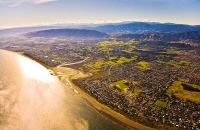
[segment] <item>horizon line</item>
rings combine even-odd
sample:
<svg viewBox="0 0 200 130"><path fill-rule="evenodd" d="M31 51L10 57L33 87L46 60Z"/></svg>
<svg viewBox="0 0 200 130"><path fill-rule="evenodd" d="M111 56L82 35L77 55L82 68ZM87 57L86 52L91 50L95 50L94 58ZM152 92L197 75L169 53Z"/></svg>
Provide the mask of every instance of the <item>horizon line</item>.
<svg viewBox="0 0 200 130"><path fill-rule="evenodd" d="M124 24L137 22L146 23L156 23L165 24L169 23L170 24L185 25L196 26L200 25L200 24L192 24L180 23L170 22L166 22L150 21L135 20L131 21L127 20L128 21L110 21L94 22L66 22L50 23L35 24L29 25L22 25L14 26L4 27L0 27L0 30L10 29L19 28L35 27L48 26L46 27L51 26L56 26L54 27L61 25L87 25L91 24L95 25L102 24L121 24L119 23Z"/></svg>

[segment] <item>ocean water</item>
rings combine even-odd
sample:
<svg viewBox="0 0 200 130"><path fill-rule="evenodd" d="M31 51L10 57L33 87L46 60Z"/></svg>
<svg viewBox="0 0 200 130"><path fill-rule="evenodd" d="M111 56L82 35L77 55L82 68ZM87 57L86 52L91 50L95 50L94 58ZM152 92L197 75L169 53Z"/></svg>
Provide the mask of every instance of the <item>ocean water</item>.
<svg viewBox="0 0 200 130"><path fill-rule="evenodd" d="M36 62L12 52L0 50L0 130L124 130L125 128L113 122L102 115L97 111L82 98L81 95L74 93L70 87L64 85L59 81L57 77L51 75L47 69Z"/></svg>

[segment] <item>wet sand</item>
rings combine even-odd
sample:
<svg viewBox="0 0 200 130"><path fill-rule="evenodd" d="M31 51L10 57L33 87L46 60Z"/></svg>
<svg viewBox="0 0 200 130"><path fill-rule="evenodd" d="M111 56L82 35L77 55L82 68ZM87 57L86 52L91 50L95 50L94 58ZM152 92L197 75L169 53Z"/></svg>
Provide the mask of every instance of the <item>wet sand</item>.
<svg viewBox="0 0 200 130"><path fill-rule="evenodd" d="M153 128L148 127L133 121L119 113L100 103L94 98L78 87L71 82L74 78L75 79L88 76L88 74L85 74L78 70L70 69L72 68L60 67L51 67L32 58L23 54L24 53L17 53L19 54L26 57L31 59L39 63L48 69L52 71L54 75L58 77L62 83L69 87L69 86L73 89L75 89L78 93L76 94L79 94L88 101L86 101L86 102L93 106L96 110L107 118L111 120L116 123L120 124L128 129L139 130L153 130Z"/></svg>

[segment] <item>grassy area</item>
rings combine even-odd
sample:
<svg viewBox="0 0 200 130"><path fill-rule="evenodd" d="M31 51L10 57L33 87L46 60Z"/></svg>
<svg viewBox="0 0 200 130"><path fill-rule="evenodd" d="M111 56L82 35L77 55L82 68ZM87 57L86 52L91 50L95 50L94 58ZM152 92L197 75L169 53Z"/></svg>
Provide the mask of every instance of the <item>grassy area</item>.
<svg viewBox="0 0 200 130"><path fill-rule="evenodd" d="M129 48L125 50L121 50L124 52L130 54L134 54L133 50L137 47L136 46L132 45L130 46L129 47Z"/></svg>
<svg viewBox="0 0 200 130"><path fill-rule="evenodd" d="M101 69L103 64L105 64L116 65L130 62L137 59L137 56L136 56L129 58L123 57L117 58L116 56L112 56L107 59L110 61L105 61L105 59L101 58L98 59L94 62L89 62L83 65L88 68L91 73L96 73L100 72Z"/></svg>
<svg viewBox="0 0 200 130"><path fill-rule="evenodd" d="M110 45L112 43L109 41L101 41L100 44L100 46L104 47Z"/></svg>
<svg viewBox="0 0 200 130"><path fill-rule="evenodd" d="M134 95L138 96L140 94L141 90L142 89L140 89L136 87L135 87L133 91Z"/></svg>
<svg viewBox="0 0 200 130"><path fill-rule="evenodd" d="M124 83L128 83L127 82L126 80L122 80L118 81L111 84L121 90L125 90L129 87Z"/></svg>
<svg viewBox="0 0 200 130"><path fill-rule="evenodd" d="M101 69L102 66L105 62L103 58L99 58L94 64L94 67L98 69Z"/></svg>
<svg viewBox="0 0 200 130"><path fill-rule="evenodd" d="M101 68L103 64L106 64L115 65L127 63L133 61L137 59L137 56L134 56L130 58L123 57L117 58L116 56L113 56L108 58L109 60L110 61L106 61L102 58L100 58L95 62L90 62L84 65L85 66L89 67L90 68L102 69Z"/></svg>
<svg viewBox="0 0 200 130"><path fill-rule="evenodd" d="M92 54L98 55L96 54L102 55L103 58L100 58L101 56L96 60L94 60L88 63L84 64L84 65L87 70L88 71L92 73L96 73L100 71L98 70L102 70L102 65L107 64L107 65L111 65L113 66L126 63L131 62L137 59L139 57L134 55L132 52L132 50L136 47L132 44L137 42L133 39L126 42L117 40L114 38L99 42L98 47L96 50L92 50L92 48L90 47L87 48L88 51L94 53ZM112 53L113 48L119 48L119 54L122 50L124 54L127 54L127 56L119 56L121 55L115 56L111 55ZM125 52L127 53L124 53Z"/></svg>
<svg viewBox="0 0 200 130"><path fill-rule="evenodd" d="M83 65L88 67L90 68L99 69L101 69L102 65L106 63L105 62L103 58L99 58L96 62L89 62Z"/></svg>
<svg viewBox="0 0 200 130"><path fill-rule="evenodd" d="M107 63L111 65L118 65L118 63L114 61L108 61Z"/></svg>
<svg viewBox="0 0 200 130"><path fill-rule="evenodd" d="M146 70L147 69L148 69L147 65L148 67L148 62L144 61L141 61L136 64L138 64L137 68L142 71Z"/></svg>
<svg viewBox="0 0 200 130"><path fill-rule="evenodd" d="M178 62L176 62L172 60L168 62L165 63L168 65L175 66L173 67L183 66L187 66L191 64L192 63L188 61L184 61L182 60Z"/></svg>
<svg viewBox="0 0 200 130"><path fill-rule="evenodd" d="M159 100L158 100L153 104L156 106L157 106L165 108L167 107L167 103L163 101Z"/></svg>
<svg viewBox="0 0 200 130"><path fill-rule="evenodd" d="M117 59L117 57L113 57L109 58L109 62L108 60L107 64L115 65L127 63L133 61L137 59L137 56L134 56L130 58L122 57L121 57Z"/></svg>
<svg viewBox="0 0 200 130"><path fill-rule="evenodd" d="M134 57L130 59L129 59L125 57L120 57L117 62L118 64L122 64L128 62L132 62L130 61L137 59Z"/></svg>
<svg viewBox="0 0 200 130"><path fill-rule="evenodd" d="M116 60L117 58L117 56L113 56L108 58L110 59L108 60Z"/></svg>
<svg viewBox="0 0 200 130"><path fill-rule="evenodd" d="M124 43L127 45L131 44L136 43L134 39L130 40Z"/></svg>
<svg viewBox="0 0 200 130"><path fill-rule="evenodd" d="M181 60L178 64L179 65L187 66L191 64L191 62Z"/></svg>
<svg viewBox="0 0 200 130"><path fill-rule="evenodd" d="M117 41L115 38L112 43L114 44L112 45L123 45L125 43L122 41Z"/></svg>
<svg viewBox="0 0 200 130"><path fill-rule="evenodd" d="M111 56L113 57L109 57L109 61L107 61L107 64L113 65L117 65L117 62L116 62L118 58L115 56Z"/></svg>
<svg viewBox="0 0 200 130"><path fill-rule="evenodd" d="M200 103L200 92L194 92L186 90L184 90L182 85L183 83L192 87L200 90L200 86L193 84L191 84L179 81L174 81L172 85L172 87L171 85L167 91L167 94L170 96L172 96L172 94L178 98L182 100L189 100L193 102Z"/></svg>
<svg viewBox="0 0 200 130"><path fill-rule="evenodd" d="M109 40L102 41L99 43L101 47L105 47L111 45L115 45L119 46L128 45L136 44L139 42L137 42L133 39L126 42L117 40L114 38L115 39L111 39L108 41Z"/></svg>

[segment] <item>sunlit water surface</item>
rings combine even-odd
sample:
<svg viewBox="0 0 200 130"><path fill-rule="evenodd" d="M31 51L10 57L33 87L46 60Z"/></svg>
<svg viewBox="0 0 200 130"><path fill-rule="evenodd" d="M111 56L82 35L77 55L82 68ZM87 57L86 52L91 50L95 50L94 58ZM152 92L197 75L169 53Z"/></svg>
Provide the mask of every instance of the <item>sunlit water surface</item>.
<svg viewBox="0 0 200 130"><path fill-rule="evenodd" d="M120 126L107 119L101 115L92 107L78 94L74 93L71 88L60 83L57 77L50 75L49 71L45 68L36 62L12 52L0 50L0 130L89 130L87 129L96 130L116 130L125 129Z"/></svg>

